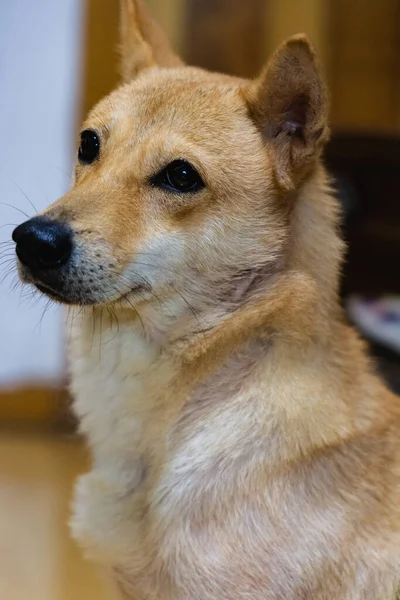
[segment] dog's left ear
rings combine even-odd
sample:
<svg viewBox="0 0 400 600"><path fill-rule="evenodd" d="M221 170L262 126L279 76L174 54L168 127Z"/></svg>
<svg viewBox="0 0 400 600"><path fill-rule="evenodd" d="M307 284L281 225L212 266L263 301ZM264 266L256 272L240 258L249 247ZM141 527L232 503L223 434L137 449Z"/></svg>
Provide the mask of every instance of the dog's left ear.
<svg viewBox="0 0 400 600"><path fill-rule="evenodd" d="M130 81L144 69L156 66L167 67L174 67L182 65L181 59L174 53L166 36L160 27L152 18L143 0L120 0L120 30L121 52L121 70L124 81Z"/></svg>
<svg viewBox="0 0 400 600"><path fill-rule="evenodd" d="M292 190L306 173L319 156L324 143L329 135L327 120L328 107L327 90L312 46L304 35L297 35L284 42L273 55L259 79L251 83L246 93L251 115L260 129L266 142L274 148L275 169L279 185L285 190Z"/></svg>

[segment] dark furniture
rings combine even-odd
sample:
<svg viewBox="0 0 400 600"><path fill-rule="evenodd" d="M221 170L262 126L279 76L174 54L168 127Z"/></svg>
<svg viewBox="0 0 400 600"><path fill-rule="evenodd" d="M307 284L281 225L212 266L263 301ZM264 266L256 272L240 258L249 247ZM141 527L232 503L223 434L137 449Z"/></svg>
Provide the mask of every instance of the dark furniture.
<svg viewBox="0 0 400 600"><path fill-rule="evenodd" d="M400 293L400 138L371 136L349 133L334 134L326 150L326 163L336 182L339 197L343 205L344 213L343 231L348 244L348 251L343 274L343 294L358 293L375 296L387 293Z"/></svg>

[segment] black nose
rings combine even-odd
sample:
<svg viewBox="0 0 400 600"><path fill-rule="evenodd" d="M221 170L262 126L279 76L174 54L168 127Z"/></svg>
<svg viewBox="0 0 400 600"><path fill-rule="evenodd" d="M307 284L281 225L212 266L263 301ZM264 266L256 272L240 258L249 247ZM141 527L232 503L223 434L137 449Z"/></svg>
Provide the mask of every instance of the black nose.
<svg viewBox="0 0 400 600"><path fill-rule="evenodd" d="M68 225L41 216L30 219L19 226L13 231L12 237L16 244L16 252L19 259L23 264L31 269L45 269L56 268L66 263L71 256L72 248L72 231Z"/></svg>

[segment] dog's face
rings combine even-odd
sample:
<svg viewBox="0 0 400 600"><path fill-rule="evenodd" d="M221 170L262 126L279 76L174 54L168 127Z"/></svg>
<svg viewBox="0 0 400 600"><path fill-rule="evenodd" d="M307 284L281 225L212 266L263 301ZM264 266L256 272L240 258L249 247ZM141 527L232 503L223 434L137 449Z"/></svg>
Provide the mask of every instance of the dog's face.
<svg viewBox="0 0 400 600"><path fill-rule="evenodd" d="M49 268L22 267L23 276L33 277L39 288L68 302L89 303L110 302L129 294L130 301L142 299L151 288L158 296L171 286L181 287L183 278L195 281L202 277L216 279L216 271L229 269L234 274L261 260L274 260L281 244L279 215L274 198L273 173L259 133L249 118L240 84L201 71L186 69L150 69L106 98L93 110L83 127L77 161L75 186L69 193L44 212L43 218L68 228L71 246L62 264ZM43 221L43 228L48 229L47 221Z"/></svg>
<svg viewBox="0 0 400 600"><path fill-rule="evenodd" d="M324 90L309 45L302 39L291 40L278 51L259 80L250 82L183 66L167 46L161 34L149 20L140 2L124 0L122 4L122 26L124 85L99 103L89 116L81 132L74 188L39 216L25 223L14 231L21 277L54 299L71 304L103 304L123 300L133 304L155 297L189 293L203 297L238 295L260 270L273 271L282 263L290 205L286 197L304 178L315 163L326 135Z"/></svg>

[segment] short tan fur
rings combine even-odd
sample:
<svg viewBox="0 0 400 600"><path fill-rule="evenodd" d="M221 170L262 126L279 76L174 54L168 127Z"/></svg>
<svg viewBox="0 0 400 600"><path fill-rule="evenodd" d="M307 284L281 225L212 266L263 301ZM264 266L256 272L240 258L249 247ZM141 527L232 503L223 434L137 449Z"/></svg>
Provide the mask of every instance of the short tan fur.
<svg viewBox="0 0 400 600"><path fill-rule="evenodd" d="M375 374L362 343L345 321L337 294L344 247L338 233L339 209L320 158L328 135L328 95L314 51L302 34L281 45L256 81L246 81L185 66L175 54L140 0L121 0L121 49L124 84L94 107L83 128L97 131L100 139L100 157L90 165L77 164L74 189L44 212L47 217L69 223L76 239L77 267L68 284L74 293L90 299L83 308L72 308L70 359L74 408L93 455L93 470L77 481L72 531L91 556L110 569L124 597L135 600L394 600L400 577L400 403ZM188 160L205 183L197 192L179 194L154 184L154 177L173 160Z"/></svg>

